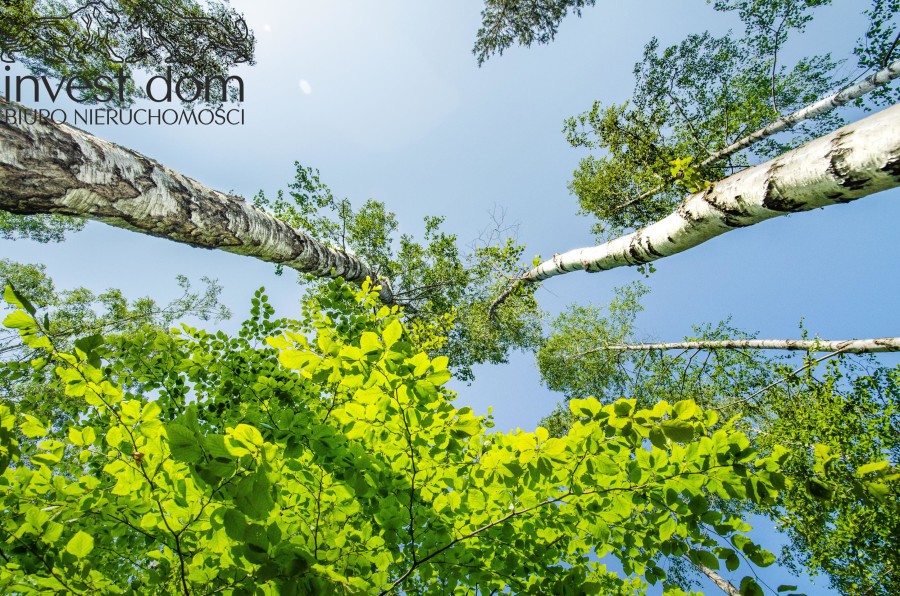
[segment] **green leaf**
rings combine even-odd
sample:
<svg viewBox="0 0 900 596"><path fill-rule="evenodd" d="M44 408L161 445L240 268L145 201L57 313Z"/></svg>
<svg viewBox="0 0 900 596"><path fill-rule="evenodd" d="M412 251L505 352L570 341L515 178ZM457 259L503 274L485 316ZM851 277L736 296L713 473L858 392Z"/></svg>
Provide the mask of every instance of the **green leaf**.
<svg viewBox="0 0 900 596"><path fill-rule="evenodd" d="M225 512L223 521L226 532L227 535L234 540L239 541L243 541L247 525L246 518L240 511L228 508Z"/></svg>
<svg viewBox="0 0 900 596"><path fill-rule="evenodd" d="M451 379L451 373L447 370L440 370L442 371L433 372L429 374L425 377L425 380L437 387L439 387L443 385Z"/></svg>
<svg viewBox="0 0 900 596"><path fill-rule="evenodd" d="M764 596L764 593L762 589L753 577L749 576L745 576L740 583L740 590L741 596Z"/></svg>
<svg viewBox="0 0 900 596"><path fill-rule="evenodd" d="M68 542L66 546L66 551L78 558L81 559L87 556L94 549L94 538L88 534L82 531L78 531Z"/></svg>
<svg viewBox="0 0 900 596"><path fill-rule="evenodd" d="M26 414L24 416L25 420L20 427L23 434L29 438L38 438L46 435L47 431L42 422L33 416Z"/></svg>
<svg viewBox="0 0 900 596"><path fill-rule="evenodd" d="M378 337L374 332L366 331L360 336L360 348L363 354L369 354L381 351L382 347Z"/></svg>
<svg viewBox="0 0 900 596"><path fill-rule="evenodd" d="M226 445L227 439L231 439L247 447L258 447L262 446L264 441L260 432L257 428L246 424L240 424L233 428L226 430Z"/></svg>
<svg viewBox="0 0 900 596"><path fill-rule="evenodd" d="M586 399L570 399L569 406L574 415L593 418L599 414L603 406L594 398L590 398Z"/></svg>
<svg viewBox="0 0 900 596"><path fill-rule="evenodd" d="M870 474L882 471L888 468L890 464L888 461L879 461L865 464L861 466L857 469L857 476L861 477Z"/></svg>
<svg viewBox="0 0 900 596"><path fill-rule="evenodd" d="M870 482L865 484L867 490L877 499L883 501L891 494L890 488L886 483Z"/></svg>
<svg viewBox="0 0 900 596"><path fill-rule="evenodd" d="M692 400L683 400L674 404L673 409L674 413L679 420L688 420L695 416L698 410L696 403Z"/></svg>
<svg viewBox="0 0 900 596"><path fill-rule="evenodd" d="M264 473L257 472L242 479L238 484L234 501L242 513L253 519L266 518L275 505L270 493L271 485Z"/></svg>
<svg viewBox="0 0 900 596"><path fill-rule="evenodd" d="M616 416L619 417L626 418L630 416L634 410L636 404L636 400L619 399L613 405L613 410Z"/></svg>
<svg viewBox="0 0 900 596"><path fill-rule="evenodd" d="M4 298L6 302L12 305L25 310L28 314L33 315L36 313L36 309L25 296L18 292L12 284L8 283L5 287L4 292Z"/></svg>
<svg viewBox="0 0 900 596"><path fill-rule="evenodd" d="M771 552L761 549L760 549L748 555L748 558L755 564L761 567L765 567L769 566L775 562L776 558Z"/></svg>
<svg viewBox="0 0 900 596"><path fill-rule="evenodd" d="M691 560L696 564L705 566L713 570L719 570L719 559L712 553L708 551L691 549L688 554Z"/></svg>
<svg viewBox="0 0 900 596"><path fill-rule="evenodd" d="M660 425L664 434L671 440L682 443L688 443L693 439L694 433L694 428L691 423L681 420L664 420Z"/></svg>
<svg viewBox="0 0 900 596"><path fill-rule="evenodd" d="M36 328L34 320L25 311L17 310L8 315L3 321L3 325L9 328L23 330L34 329Z"/></svg>
<svg viewBox="0 0 900 596"><path fill-rule="evenodd" d="M726 568L730 571L734 571L738 569L740 565L740 558L733 552L727 556L725 560Z"/></svg>
<svg viewBox="0 0 900 596"><path fill-rule="evenodd" d="M174 458L183 461L190 463L194 463L200 460L202 456L202 452L199 442L199 437L193 432L186 427L176 423L170 423L165 426L167 436L170 450Z"/></svg>
<svg viewBox="0 0 900 596"><path fill-rule="evenodd" d="M655 426L650 429L649 434L649 440L653 446L665 450L668 446L666 437L664 433L661 428Z"/></svg>
<svg viewBox="0 0 900 596"><path fill-rule="evenodd" d="M384 330L382 334L385 346L389 348L395 344L399 340L402 335L402 324L395 318Z"/></svg>

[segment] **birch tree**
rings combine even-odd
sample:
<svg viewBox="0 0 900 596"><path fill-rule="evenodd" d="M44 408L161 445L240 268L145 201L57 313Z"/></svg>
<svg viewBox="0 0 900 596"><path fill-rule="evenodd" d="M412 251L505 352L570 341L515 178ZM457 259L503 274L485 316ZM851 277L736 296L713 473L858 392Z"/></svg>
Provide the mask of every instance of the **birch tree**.
<svg viewBox="0 0 900 596"><path fill-rule="evenodd" d="M898 549L900 478L896 464L900 449L900 368L877 361L872 354L853 355L839 350L848 344L830 345L807 339L797 343L817 349L837 348L833 351L790 356L780 351L750 349L763 343L727 321L695 328L695 333L674 350L609 351L597 346L649 343L635 341L645 286L635 285L619 289L616 299L607 307L573 305L552 321L549 336L537 354L542 381L565 399L542 423L552 435L565 434L572 421L567 402L591 395L608 404L625 394L643 404L661 399L678 400L688 396L726 418L738 416L753 445L764 452L776 444L790 449L786 473L791 482L779 498L778 507L755 509L756 513L769 517L789 538L778 560L796 574L826 574L832 587L841 594L893 594L900 584ZM687 562L670 564L668 576L680 578L681 585L694 587L704 571ZM721 345L742 346L717 349Z"/></svg>
<svg viewBox="0 0 900 596"><path fill-rule="evenodd" d="M329 247L237 197L211 189L144 156L65 124L39 119L31 125L20 119L0 123L0 209L19 215L52 214L86 218L204 248L217 249L253 257L319 276L340 276L352 283L378 278L367 265L352 255ZM390 303L393 297L389 282L382 281L381 298Z"/></svg>
<svg viewBox="0 0 900 596"><path fill-rule="evenodd" d="M745 170L712 184L686 198L674 213L632 233L592 247L581 248L557 255L521 275L520 282L536 282L576 270L595 272L623 266L643 265L692 248L722 234L776 217L849 202L900 185L897 169L900 147L900 106L895 106L808 143L773 160ZM513 291L514 285L492 303L492 312Z"/></svg>
<svg viewBox="0 0 900 596"><path fill-rule="evenodd" d="M770 340L747 339L741 340L691 341L657 343L613 344L596 347L594 351L637 351L702 350L706 351L732 349L753 349L817 352L854 353L872 353L900 351L900 338L894 337L844 340L798 340L794 339Z"/></svg>
<svg viewBox="0 0 900 596"><path fill-rule="evenodd" d="M381 202L371 201L356 211L347 200L336 200L314 170L297 165L297 176L287 192L271 199L261 192L252 202L212 189L139 154L72 127L47 120L30 124L20 121L0 122L0 209L19 215L51 214L85 218L202 248L224 250L290 268L314 278L339 278L358 284L374 279L383 303L403 305L428 328L439 329L444 340L434 348L452 359L452 366L463 379L472 379L471 367L482 362L503 363L510 351L537 346L539 312L531 290L522 291L500 321L489 322L489 298L501 290L520 263L523 247L511 239L494 234L467 253L462 251L456 237L440 231L441 218L427 218L422 242L408 236L396 237L397 221Z"/></svg>
<svg viewBox="0 0 900 596"><path fill-rule="evenodd" d="M655 39L646 45L643 60L635 66L635 90L631 102L605 107L597 101L591 110L567 121L565 132L571 144L605 152L582 160L569 188L578 197L582 212L596 216L601 244L559 254L525 272L518 282L531 283L576 270L599 271L625 265L642 265L690 248L735 227L745 227L778 215L857 199L838 175L833 180L839 188L822 188L835 202L803 199L800 187L815 188L830 176L829 163L806 159L823 144L841 138L848 128L825 135L843 121L835 109L852 102L862 106L883 106L897 99L897 90L887 85L900 74L900 55L896 41L898 3L877 0L865 11L869 26L854 48L860 73L855 78L835 76L838 63L828 54L803 57L788 67L779 58L789 41L811 25L815 13L831 1L770 0L763 3L725 0L714 3L716 10L735 11L746 27L743 36L690 35L681 43L661 51ZM891 173L896 147L883 146L884 154L850 175L861 181L874 175L873 193L896 186ZM765 197L776 187L796 196L779 204ZM790 164L797 176L786 180L765 173ZM506 297L504 292L490 307L493 314Z"/></svg>
<svg viewBox="0 0 900 596"><path fill-rule="evenodd" d="M397 221L376 201L357 209L333 197L312 171L301 166L287 196L258 196L253 204L205 187L140 155L65 127L3 126L0 159L0 207L18 213L79 215L191 244L242 253L330 280L314 286L301 321L275 320L261 292L238 337L215 336L189 328L179 335L155 329L135 337L89 337L66 350L54 344L33 307L10 290L16 311L7 321L31 348L45 353L24 368L51 365L57 386L76 404L65 432L28 413L0 412L0 466L10 490L4 502L10 513L0 526L6 545L0 583L11 591L111 591L127 567L128 581L165 593L258 588L316 591L406 592L463 588L547 593L576 585L587 591L632 592L659 580L681 589L660 564L663 559L688 560L725 590L761 593L753 577L733 585L716 570L733 571L740 555L763 567L776 559L743 536L744 521L724 510L789 504L796 513L800 562L838 577L845 567L846 586L871 588L870 569L891 577L895 472L889 433L877 425L885 410L867 411L840 438L829 437L826 417L804 422L734 387L723 404L721 388L668 381L643 387L625 372L615 378L631 384L625 400L570 396L562 432L490 434L489 422L451 405L447 366L502 360L509 346L532 346L537 322L532 286L515 288L518 307L507 304L498 316L510 325L499 336L489 323L486 296L498 290L521 253L518 244L487 245L467 264L433 218L423 242L401 237L398 250L391 244ZM776 214L860 198L897 182L897 140L883 129L895 125L896 111L888 111L776 159L781 168L758 166L711 187L690 150L702 144L705 132L675 130L671 156L660 150L655 184L704 187L678 223L667 223L679 247ZM771 122L787 106L810 101L811 86L831 63L822 57L789 72L807 78L782 84L756 72L745 85L759 100L747 104L743 120ZM593 2L557 2L546 19L536 4L495 3L497 42L485 55L519 41L549 41L566 12ZM769 456L758 460L738 424L705 412L688 396L661 402L688 387L724 411L748 412L747 425L774 411L782 437L800 445L793 458L769 438L776 426L746 426ZM812 384L794 404L817 415L855 407L854 398ZM802 542L834 528L818 514L837 494L839 530L822 550ZM798 32L808 21L787 2L772 2L773 14ZM618 555L631 579L612 576L587 555ZM44 477L76 479L86 464L94 474L40 493ZM728 43L701 36L690 43L740 56ZM856 562L827 559L848 543L839 532L850 533ZM868 506L866 523L845 523L861 499ZM688 105L673 105L666 115L692 124ZM663 133L666 126L635 113L633 124ZM637 257L648 262L658 248L655 235ZM849 436L875 437L870 448L842 441ZM755 388L755 367L733 378ZM778 468L785 463L798 483L788 488ZM771 72L777 73L780 34L775 36ZM352 291L332 276L356 281L363 289ZM735 193L758 197L746 206ZM389 307L405 301L408 315ZM524 15L526 28L509 30Z"/></svg>
<svg viewBox="0 0 900 596"><path fill-rule="evenodd" d="M113 105L126 106L144 95L143 90L134 84L133 73L161 74L168 68L176 78L196 78L201 81L226 79L231 68L238 64L253 64L256 40L240 14L222 3L181 0L166 2L73 1L57 2L13 0L0 5L0 57L4 63L20 62L35 75L59 79L96 79L101 77L115 84L115 92L107 97L92 86L79 91L81 103L93 104L102 99ZM57 215L22 216L0 211L0 238L24 238L40 242L61 242L67 232L81 231L84 220ZM214 89L214 93L198 97L197 103L221 104L226 94L226 89ZM184 92L194 92L189 82ZM17 86L10 89L17 94Z"/></svg>

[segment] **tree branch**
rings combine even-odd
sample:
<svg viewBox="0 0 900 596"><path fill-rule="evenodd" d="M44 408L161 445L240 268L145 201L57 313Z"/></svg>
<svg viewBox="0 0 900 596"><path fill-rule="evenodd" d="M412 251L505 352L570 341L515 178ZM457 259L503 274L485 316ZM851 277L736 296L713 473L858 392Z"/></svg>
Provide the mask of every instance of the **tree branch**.
<svg viewBox="0 0 900 596"><path fill-rule="evenodd" d="M711 155L699 165L702 167L710 165L764 139L789 129L801 122L829 112L850 102L886 84L900 76L900 59L860 82L779 119L767 126L736 141L727 147Z"/></svg>
<svg viewBox="0 0 900 596"><path fill-rule="evenodd" d="M723 592L729 596L741 596L739 589L712 569L702 564L694 564L698 569L718 586ZM685 555L684 558L690 562L690 558Z"/></svg>
<svg viewBox="0 0 900 596"><path fill-rule="evenodd" d="M900 337L886 337L882 338L853 340L792 340L788 339L770 340L760 340L756 339L742 340L692 341L645 344L615 344L598 347L579 354L579 356L604 351L646 351L689 350L756 349L820 352L831 352L839 350L844 353L859 353L892 352L900 351Z"/></svg>
<svg viewBox="0 0 900 596"><path fill-rule="evenodd" d="M381 285L380 298L390 304L393 298L390 283L382 279L355 256L328 246L251 205L239 197L213 190L142 155L69 126L38 118L34 124L25 123L21 106L0 100L0 106L5 112L18 111L17 118L0 117L0 209L22 215L53 213L96 220L115 226L199 247L222 250L285 266L321 277L340 277L357 284L371 278Z"/></svg>
<svg viewBox="0 0 900 596"><path fill-rule="evenodd" d="M700 169L727 158L744 149L762 140L791 128L801 122L829 112L889 83L900 75L900 59L860 82L781 118L763 128L741 138L730 145L712 154L699 164ZM617 211L624 209L662 191L671 180L663 184L623 203L616 207Z"/></svg>
<svg viewBox="0 0 900 596"><path fill-rule="evenodd" d="M687 197L675 211L665 218L629 234L596 246L577 249L555 256L527 272L517 281L532 283L577 270L596 272L624 266L641 265L688 250L724 233L780 216L852 201L900 185L900 104L807 143L768 162L739 172ZM491 307L492 313L502 300L498 298Z"/></svg>

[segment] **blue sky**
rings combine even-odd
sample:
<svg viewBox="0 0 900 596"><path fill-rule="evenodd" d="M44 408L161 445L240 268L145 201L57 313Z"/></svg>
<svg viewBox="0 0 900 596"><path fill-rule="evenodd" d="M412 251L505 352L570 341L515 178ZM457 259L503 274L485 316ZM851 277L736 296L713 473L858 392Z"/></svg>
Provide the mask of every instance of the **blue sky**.
<svg viewBox="0 0 900 596"><path fill-rule="evenodd" d="M478 0L428 1L307 0L290 2L236 0L231 3L245 14L258 39L257 65L240 71L246 82L245 127L94 127L91 132L143 153L210 186L251 196L261 189L273 192L291 181L294 159L317 168L336 194L359 204L370 197L383 201L398 215L402 232L419 232L423 215L446 215L446 227L467 242L489 223L490 209L501 206L532 257L592 244L591 221L576 214L577 204L565 187L582 153L568 147L561 132L564 118L588 109L595 99L618 103L630 97L633 84L631 69L653 34L666 46L705 29L720 33L737 24L731 17L713 12L703 0L606 2L562 23L556 43L529 49L514 48L478 69L471 51L482 5ZM890 248L900 211L896 189L854 203L778 219L728 234L692 250L659 262L638 324L645 339L676 340L691 332L691 325L733 317L734 325L770 338L796 337L801 316L808 331L827 339L899 335L895 304L898 291L896 256ZM248 309L253 290L265 285L282 315L296 312L300 292L291 274L276 278L271 266L238 256L196 249L95 224L61 245L0 241L0 257L46 264L58 287L121 288L133 296L174 297L176 274L216 277L225 287L224 300L236 315L230 329ZM483 412L492 404L498 429L531 428L561 397L541 388L531 355L515 355L508 366L480 367L474 385L460 388L460 401ZM551 280L537 293L543 307L556 314L572 303L607 303L615 287L641 278L635 270L621 269L597 274L575 273ZM827 10L792 50L796 55L826 47L843 57L863 25L851 1ZM808 593L826 593L820 585Z"/></svg>

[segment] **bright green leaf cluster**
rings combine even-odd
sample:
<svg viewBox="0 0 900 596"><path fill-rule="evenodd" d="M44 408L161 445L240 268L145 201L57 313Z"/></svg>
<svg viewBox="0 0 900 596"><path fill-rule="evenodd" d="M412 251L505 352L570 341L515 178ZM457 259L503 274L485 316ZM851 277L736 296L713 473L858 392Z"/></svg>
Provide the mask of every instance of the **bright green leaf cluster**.
<svg viewBox="0 0 900 596"><path fill-rule="evenodd" d="M324 301L310 299L299 321L275 320L264 295L258 291L250 318L236 337L184 328L78 341L70 353L43 346L44 357L55 369L55 383L77 404L67 425L57 429L32 416L2 409L3 452L12 454L11 432L18 427L19 454L0 476L0 497L5 514L0 522L0 590L16 593L209 593L443 593L448 587L535 594L579 590L632 595L650 583L667 582L666 558L695 557L712 567L729 566L734 553L720 542L727 538L762 566L772 559L744 535L750 527L719 504L736 502L771 503L784 483L778 470L784 454L761 459L734 425L686 400L641 410L633 399L603 405L595 399L572 400L572 431L557 438L541 427L532 432L494 433L489 420L453 403L447 357L431 357L419 348L396 307L379 306L376 294L333 282ZM27 311L19 310L9 319L30 342L41 342L39 326ZM627 575L611 574L599 558L618 557Z"/></svg>

